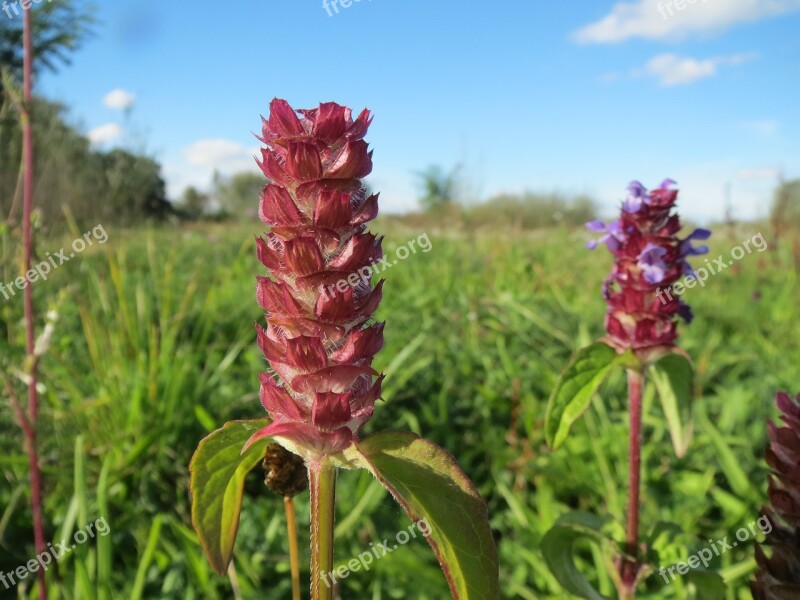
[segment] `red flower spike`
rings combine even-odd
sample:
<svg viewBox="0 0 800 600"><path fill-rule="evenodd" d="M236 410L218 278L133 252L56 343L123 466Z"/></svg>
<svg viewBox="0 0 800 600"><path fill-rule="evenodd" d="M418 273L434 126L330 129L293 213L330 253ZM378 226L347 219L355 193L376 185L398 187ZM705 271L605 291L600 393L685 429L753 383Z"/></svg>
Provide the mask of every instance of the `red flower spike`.
<svg viewBox="0 0 800 600"><path fill-rule="evenodd" d="M800 464L800 394L794 400L787 393L778 393L777 405L782 414L783 427L768 422L768 431L770 444L766 452L766 461L772 471L768 489L770 505L762 509L762 515L757 522L762 532L766 534L766 541L756 547L756 559L759 569L755 580L749 583L754 600L766 600L800 597Z"/></svg>
<svg viewBox="0 0 800 600"><path fill-rule="evenodd" d="M271 232L257 239L257 257L272 276L257 278L257 301L266 312L267 328L257 327L258 343L276 376L261 375L261 402L273 420L271 425L255 434L249 444L269 436L313 464L348 447L357 437L359 428L369 419L380 394L382 377L370 366L373 358L383 345L383 323L365 326L380 303L382 282L372 288L371 266L382 257L381 240L366 232L366 224L378 214L378 195L367 195L361 179L372 171L372 153L364 140L372 117L365 109L354 122L351 110L335 103L324 103L315 109L294 111L284 99L271 102L269 119L263 119L261 169L271 181L261 194L259 215ZM352 286L353 274L357 275L357 283Z"/></svg>

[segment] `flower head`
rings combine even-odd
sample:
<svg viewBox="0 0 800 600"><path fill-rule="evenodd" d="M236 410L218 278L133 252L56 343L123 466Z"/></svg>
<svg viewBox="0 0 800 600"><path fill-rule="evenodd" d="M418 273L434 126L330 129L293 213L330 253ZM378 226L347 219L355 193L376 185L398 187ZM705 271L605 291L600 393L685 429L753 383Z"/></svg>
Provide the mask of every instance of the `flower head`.
<svg viewBox="0 0 800 600"><path fill-rule="evenodd" d="M766 460L772 471L768 492L771 505L762 509L762 516L758 521L759 528L767 535L764 544L756 547L756 558L759 568L756 578L750 585L755 600L800 597L800 526L800 446L800 394L794 400L787 393L778 393L777 404L782 414L783 428L770 421L768 425L770 444L766 452ZM771 556L767 556L762 547L771 547Z"/></svg>
<svg viewBox="0 0 800 600"><path fill-rule="evenodd" d="M382 281L372 288L370 265L382 258L381 240L366 231L366 223L376 216L378 195L368 195L361 179L372 171L372 153L363 139L372 120L366 109L354 120L350 108L327 102L314 109L294 111L285 100L272 100L269 119L263 119L262 158L259 165L270 181L261 194L260 215L271 231L257 240L257 256L271 276L257 278L257 298L266 313L267 328L257 327L258 342L274 373L261 375L261 402L274 421L247 443L270 436L311 463L349 447L361 426L371 417L376 400L381 396L381 378L370 363L383 344L383 324L369 322L381 299Z"/></svg>
<svg viewBox="0 0 800 600"><path fill-rule="evenodd" d="M676 317L681 316L688 322L693 317L690 308L672 293L672 285L685 275L693 272L686 257L704 254L709 250L706 246L693 246L693 240L706 240L712 232L698 228L686 238L677 237L681 224L678 215L673 212L678 194L675 181L667 178L656 190L648 190L637 180L628 185L628 196L622 204L620 219L607 225L597 220L585 224L590 231L604 234L599 240L589 242L590 249L604 242L615 258L614 269L603 285L603 296L608 305L606 324L609 342L621 351L631 348L641 357L667 349L673 345L677 336Z"/></svg>

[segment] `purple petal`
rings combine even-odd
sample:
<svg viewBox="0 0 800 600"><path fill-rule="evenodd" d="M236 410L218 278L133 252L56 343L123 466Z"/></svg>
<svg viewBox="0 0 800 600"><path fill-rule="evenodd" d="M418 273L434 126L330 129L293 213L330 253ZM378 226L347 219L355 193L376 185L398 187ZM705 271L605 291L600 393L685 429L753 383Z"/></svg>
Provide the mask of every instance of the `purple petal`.
<svg viewBox="0 0 800 600"><path fill-rule="evenodd" d="M675 188L678 185L676 181L670 178L666 178L660 185L660 189L670 190Z"/></svg>
<svg viewBox="0 0 800 600"><path fill-rule="evenodd" d="M709 238L712 233L710 230L700 228L696 228L685 240L705 240Z"/></svg>
<svg viewBox="0 0 800 600"><path fill-rule="evenodd" d="M690 306L685 303L681 302L680 307L677 313L684 319L687 324L692 322L694 317L693 312Z"/></svg>
<svg viewBox="0 0 800 600"><path fill-rule="evenodd" d="M665 276L665 269L659 265L642 265L641 268L645 281L651 284L657 284L664 280Z"/></svg>
<svg viewBox="0 0 800 600"><path fill-rule="evenodd" d="M625 200L624 199L622 207L625 212L631 213L635 213L639 211L643 203L641 199L637 198L630 197Z"/></svg>
<svg viewBox="0 0 800 600"><path fill-rule="evenodd" d="M647 190L645 186L640 182L636 180L632 180L627 187L627 188L631 195L637 197L645 197L647 194Z"/></svg>
<svg viewBox="0 0 800 600"><path fill-rule="evenodd" d="M645 246L639 256L639 260L644 261L651 265L654 261L659 260L667 253L666 249L651 242Z"/></svg>
<svg viewBox="0 0 800 600"><path fill-rule="evenodd" d="M585 223L585 227L590 231L597 233L604 232L607 230L607 225L602 221L596 220Z"/></svg>
<svg viewBox="0 0 800 600"><path fill-rule="evenodd" d="M653 284L659 283L664 280L666 274L667 266L663 259L667 252L666 249L649 242L639 255L637 266L641 269L644 278L648 283Z"/></svg>
<svg viewBox="0 0 800 600"><path fill-rule="evenodd" d="M626 212L635 213L641 209L642 203L647 201L649 198L647 192L647 190L641 182L637 181L633 181L628 185L627 189L629 193L623 203L623 208Z"/></svg>
<svg viewBox="0 0 800 600"><path fill-rule="evenodd" d="M606 301L610 300L612 292L613 278L609 277L604 280L602 287L602 296Z"/></svg>
<svg viewBox="0 0 800 600"><path fill-rule="evenodd" d="M701 245L696 247L692 246L691 242L688 238L681 243L680 252L681 257L692 256L697 256L706 254L710 251L707 245Z"/></svg>
<svg viewBox="0 0 800 600"><path fill-rule="evenodd" d="M622 227L622 223L619 221L614 221L608 225L607 229L608 233L612 235L621 241L625 240L624 233Z"/></svg>

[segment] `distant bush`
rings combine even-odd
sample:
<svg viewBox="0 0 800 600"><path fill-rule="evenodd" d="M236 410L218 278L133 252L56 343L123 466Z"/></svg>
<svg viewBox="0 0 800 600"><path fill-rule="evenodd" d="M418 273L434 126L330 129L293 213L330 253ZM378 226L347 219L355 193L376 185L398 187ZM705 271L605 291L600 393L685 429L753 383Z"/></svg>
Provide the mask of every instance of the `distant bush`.
<svg viewBox="0 0 800 600"><path fill-rule="evenodd" d="M594 201L586 196L569 198L556 194L536 194L529 191L522 194L503 194L495 196L485 202L465 207L463 217L465 225L471 228L486 226L499 226L514 229L539 229L562 225L569 227L580 226L596 217L597 211Z"/></svg>
<svg viewBox="0 0 800 600"><path fill-rule="evenodd" d="M34 130L36 157L34 200L41 225L46 228L62 223L66 208L80 225L89 227L98 223L127 225L149 220L162 220L174 212L167 198L160 165L152 158L121 149L105 152L93 150L87 138L66 121L66 109L60 104L38 99L34 109ZM0 113L0 218L17 224L21 217L21 182L19 178L21 138L18 115L6 104Z"/></svg>
<svg viewBox="0 0 800 600"><path fill-rule="evenodd" d="M260 173L245 171L225 177L216 172L213 181L213 185L210 195L212 202L217 207L220 218L237 219L258 220L259 195L267 182L264 176Z"/></svg>
<svg viewBox="0 0 800 600"><path fill-rule="evenodd" d="M434 230L464 230L499 229L519 231L564 227L568 229L583 227L585 222L597 219L597 208L595 202L587 196L568 197L555 194L536 194L529 191L519 195L505 194L495 196L481 203L467 204L457 201L448 202L427 210L395 215L384 214L382 218L411 228L429 231Z"/></svg>
<svg viewBox="0 0 800 600"><path fill-rule="evenodd" d="M457 165L449 172L436 165L432 165L425 170L417 173L418 185L422 194L419 200L421 206L427 211L435 211L445 209L455 204L459 191L461 166Z"/></svg>

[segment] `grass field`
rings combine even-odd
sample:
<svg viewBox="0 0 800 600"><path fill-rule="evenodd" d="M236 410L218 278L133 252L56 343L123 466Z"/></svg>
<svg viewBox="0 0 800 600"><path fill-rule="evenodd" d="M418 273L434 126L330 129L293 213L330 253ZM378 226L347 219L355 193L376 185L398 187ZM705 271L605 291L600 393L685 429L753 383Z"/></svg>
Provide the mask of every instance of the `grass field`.
<svg viewBox="0 0 800 600"><path fill-rule="evenodd" d="M56 311L51 346L42 363L42 443L49 539L60 540L101 517L111 532L81 545L60 560L54 586L65 599L232 598L231 580L214 575L202 554L189 520L188 462L200 438L229 419L265 417L257 399L258 373L266 367L255 343L254 322L262 318L254 294L254 276L262 271L254 255L256 227L224 225L109 231L109 240L65 264L33 288L39 314ZM427 233L431 250L413 253L384 272L387 282L378 318L386 321L386 345L375 366L387 374L384 397L366 430L402 429L417 432L452 452L487 501L500 553L503 598L567 598L545 565L538 543L560 514L582 509L609 518L609 530L619 533L624 517L627 469L627 429L623 378L617 377L606 386L565 446L553 453L544 445L542 425L548 394L573 351L602 335L604 306L599 289L612 260L606 251L587 252L584 233L562 230L482 232L414 229L392 220L379 221L372 229L386 234L385 253ZM800 391L800 326L797 319L798 266L789 246L751 253L684 296L695 310L696 322L682 330L681 344L693 358L697 370L693 441L685 457L676 457L659 403L646 394L642 524L646 534L658 527L654 545L660 566L672 565L758 518L768 476L762 457L776 390ZM241 598L289 598L288 561L282 505L254 476L248 486L235 563ZM341 583L341 598L442 600L448 596L446 582L424 540L416 539ZM336 561L342 563L410 525L410 521L369 475L352 472L339 477ZM27 462L5 395L0 414L0 570L8 573L34 556L27 491ZM728 600L751 597L746 585L754 569L752 539L716 557L711 567L725 575ZM22 301L0 297L3 371L13 374L23 362ZM667 586L657 572L648 578L645 598L694 598L689 579L681 577ZM742 225L734 232L717 231L711 241L711 257L723 254L766 228ZM614 595L600 552L587 546L581 559L606 596ZM4 233L3 282L16 277L19 241ZM307 495L299 497L302 563L308 563ZM72 236L38 241L40 255L68 244ZM30 595L30 579L0 596Z"/></svg>

